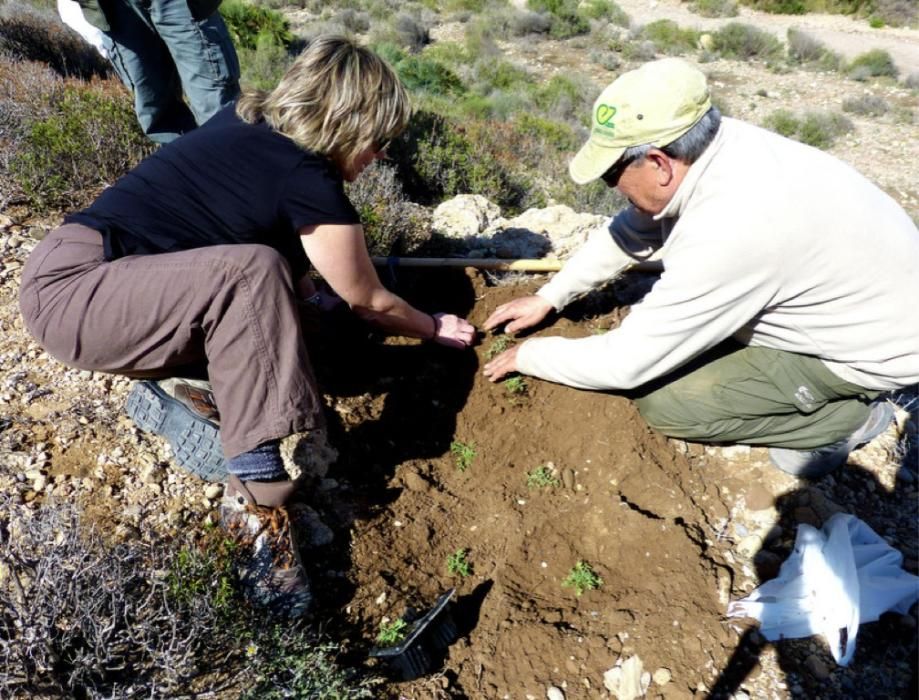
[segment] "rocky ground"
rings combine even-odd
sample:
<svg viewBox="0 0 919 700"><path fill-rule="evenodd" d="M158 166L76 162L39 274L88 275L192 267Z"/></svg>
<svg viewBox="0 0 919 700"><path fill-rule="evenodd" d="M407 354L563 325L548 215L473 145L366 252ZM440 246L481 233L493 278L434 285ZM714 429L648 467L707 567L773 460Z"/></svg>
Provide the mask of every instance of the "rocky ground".
<svg viewBox="0 0 919 700"><path fill-rule="evenodd" d="M763 698L916 697L917 620L915 607L908 615L889 615L860 629L856 657L849 668L837 668L820 637L767 645L748 621L724 618L726 605L774 575L790 551L798 523L820 525L836 512L856 514L905 555L905 569L915 574L919 565L916 391L891 397L899 406L897 425L853 456L845 470L813 484L771 469L763 449L715 448L664 439L647 430L627 400L532 381L520 397L482 380L479 370L494 337L465 354L368 335L346 320L331 319L315 355L338 461L317 484L312 505L329 527L308 554L326 629L354 649L353 662L362 664L382 617L398 617L408 605L423 605L455 585L461 639L448 653L441 671L419 681L381 686L381 698L612 698L604 677L610 670L627 677L640 663L651 679L646 696ZM166 444L140 432L121 414L130 380L65 368L40 350L21 325L17 305L18 278L29 251L54 223L6 211L0 220L0 490L26 509L51 500L81 503L86 519L117 541L164 540L213 520L222 485L204 483L173 466ZM775 108L838 110L844 98L868 92L897 107L881 117L852 117L857 130L831 149L881 185L914 216L919 216L917 94L891 82L857 83L834 73L775 73L760 65L715 61L704 65L717 96L733 116L757 121ZM392 284L428 309L448 308L480 323L499 302L541 283L536 277L510 287L480 273L400 273ZM499 248L515 243L520 230L552 239L561 258L585 230L590 220L553 209L494 226L495 212L473 216L474 226ZM647 283L642 276L580 304L549 330L571 335L599 332L614 326ZM612 78L575 43L544 42L537 49L522 42L506 46L509 54L545 75L579 66L601 86ZM604 585L579 596L561 583L577 560L590 561ZM918 46L916 30L884 30L873 35L862 22L857 36L885 37L900 61ZM636 0L619 3L638 19L683 11L675 0L650 4ZM475 445L475 462L462 471L450 449L454 440ZM466 577L447 572L445 559L462 548L473 566ZM544 489L527 487L527 474L545 464L554 482ZM843 35L852 21L836 19Z"/></svg>

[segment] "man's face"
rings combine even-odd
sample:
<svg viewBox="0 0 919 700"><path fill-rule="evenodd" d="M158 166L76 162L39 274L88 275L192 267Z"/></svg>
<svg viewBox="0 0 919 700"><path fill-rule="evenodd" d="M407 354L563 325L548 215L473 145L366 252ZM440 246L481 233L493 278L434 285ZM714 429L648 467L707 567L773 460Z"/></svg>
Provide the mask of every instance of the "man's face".
<svg viewBox="0 0 919 700"><path fill-rule="evenodd" d="M639 210L650 215L659 214L666 206L672 197L685 171L679 162L674 160L658 149L652 149L644 159L630 163L622 172L615 187Z"/></svg>

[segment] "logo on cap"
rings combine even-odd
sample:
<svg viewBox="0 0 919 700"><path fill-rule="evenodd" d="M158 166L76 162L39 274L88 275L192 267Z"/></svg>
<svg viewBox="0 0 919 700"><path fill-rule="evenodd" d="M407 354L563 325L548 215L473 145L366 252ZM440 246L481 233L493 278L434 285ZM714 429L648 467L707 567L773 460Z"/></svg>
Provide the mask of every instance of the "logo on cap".
<svg viewBox="0 0 919 700"><path fill-rule="evenodd" d="M614 130L613 116L614 117L617 111L615 107L602 103L597 106L596 114L596 118L598 126L607 127Z"/></svg>

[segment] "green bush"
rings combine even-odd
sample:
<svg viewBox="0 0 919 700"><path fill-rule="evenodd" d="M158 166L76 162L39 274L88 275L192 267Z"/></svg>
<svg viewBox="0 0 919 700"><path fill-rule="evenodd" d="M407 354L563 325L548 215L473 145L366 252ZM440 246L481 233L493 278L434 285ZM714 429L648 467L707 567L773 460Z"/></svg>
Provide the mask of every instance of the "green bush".
<svg viewBox="0 0 919 700"><path fill-rule="evenodd" d="M580 140L572 128L565 124L543 118L524 112L514 118L516 129L521 133L535 138L544 142L554 149L560 151L572 151L580 145Z"/></svg>
<svg viewBox="0 0 919 700"><path fill-rule="evenodd" d="M801 118L787 110L778 110L764 120L763 126L777 132L782 135L821 149L826 149L832 146L837 138L852 131L854 127L850 120L842 115L829 113L807 112Z"/></svg>
<svg viewBox="0 0 919 700"><path fill-rule="evenodd" d="M880 77L884 76L894 78L898 76L898 71L889 53L881 49L873 49L856 57L849 65L847 71L850 77L856 80L865 80L872 77Z"/></svg>
<svg viewBox="0 0 919 700"><path fill-rule="evenodd" d="M392 150L398 174L408 196L412 201L433 204L458 194L469 193L480 194L504 208L518 211L530 186L528 180L515 172L495 152L504 133L495 122L468 121L461 123L431 112L420 111L413 115L409 127Z"/></svg>
<svg viewBox="0 0 919 700"><path fill-rule="evenodd" d="M255 50L260 41L286 47L293 41L288 22L280 12L264 7L247 3L242 0L226 0L220 7L220 12L237 48Z"/></svg>
<svg viewBox="0 0 919 700"><path fill-rule="evenodd" d="M612 0L586 0L579 5L579 13L584 17L591 20L600 20L609 22L624 27L628 27L630 22L629 16L617 3Z"/></svg>
<svg viewBox="0 0 919 700"><path fill-rule="evenodd" d="M269 35L258 35L255 49L239 48L237 52L241 70L241 76L240 80L243 85L262 90L270 90L276 87L281 78L295 59L285 47L276 43L273 37Z"/></svg>
<svg viewBox="0 0 919 700"><path fill-rule="evenodd" d="M429 93L435 95L450 95L457 96L465 93L466 89L459 77L448 67L426 52L421 54L407 54L392 43L383 43L373 47L382 57L390 63L407 89L414 92Z"/></svg>
<svg viewBox="0 0 919 700"><path fill-rule="evenodd" d="M112 182L136 164L152 148L138 126L131 99L123 91L111 92L99 87L67 86L48 115L28 121L10 164L12 175L36 211L85 205L103 186Z"/></svg>
<svg viewBox="0 0 919 700"><path fill-rule="evenodd" d="M552 20L549 33L551 37L558 39L564 39L584 34L590 31L590 26L586 17L580 14L578 0L528 0L527 5L532 11L550 13Z"/></svg>
<svg viewBox="0 0 919 700"><path fill-rule="evenodd" d="M757 58L767 60L780 57L784 51L782 43L770 33L747 24L731 22L712 34L714 50L726 58L745 59Z"/></svg>
<svg viewBox="0 0 919 700"><path fill-rule="evenodd" d="M671 55L679 55L694 51L698 44L700 32L692 29L682 29L672 20L662 19L650 23L641 28L638 36L642 39L653 42L660 52Z"/></svg>

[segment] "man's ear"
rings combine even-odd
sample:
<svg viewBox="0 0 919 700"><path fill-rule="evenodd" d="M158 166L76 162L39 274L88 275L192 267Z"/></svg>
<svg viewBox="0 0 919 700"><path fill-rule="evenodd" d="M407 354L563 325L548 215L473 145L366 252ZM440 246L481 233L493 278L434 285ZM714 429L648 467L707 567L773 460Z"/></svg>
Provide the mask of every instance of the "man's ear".
<svg viewBox="0 0 919 700"><path fill-rule="evenodd" d="M653 147L648 153L646 157L651 163L652 167L656 170L657 181L658 185L666 187L671 184L674 176L673 160L661 150Z"/></svg>

